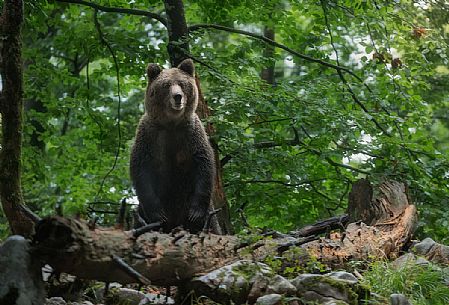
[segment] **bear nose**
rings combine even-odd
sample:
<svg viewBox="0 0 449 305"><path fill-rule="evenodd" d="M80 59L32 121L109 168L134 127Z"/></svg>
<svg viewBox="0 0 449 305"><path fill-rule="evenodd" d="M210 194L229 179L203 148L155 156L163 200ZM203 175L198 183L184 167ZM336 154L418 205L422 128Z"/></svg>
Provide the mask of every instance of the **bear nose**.
<svg viewBox="0 0 449 305"><path fill-rule="evenodd" d="M177 104L181 103L182 95L180 94L174 94L173 97L175 101Z"/></svg>

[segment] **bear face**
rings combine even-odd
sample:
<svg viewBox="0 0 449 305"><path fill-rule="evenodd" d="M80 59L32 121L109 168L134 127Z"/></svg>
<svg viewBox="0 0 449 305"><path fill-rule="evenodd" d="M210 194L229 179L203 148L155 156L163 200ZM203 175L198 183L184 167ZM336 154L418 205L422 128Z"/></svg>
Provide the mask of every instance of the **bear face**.
<svg viewBox="0 0 449 305"><path fill-rule="evenodd" d="M176 68L163 70L156 64L151 64L147 66L148 83L145 100L145 107L146 113L150 115L153 121L163 125L175 124L187 120L191 120L196 110L198 103L198 91L194 77L195 71L193 63L191 59L186 59Z"/></svg>

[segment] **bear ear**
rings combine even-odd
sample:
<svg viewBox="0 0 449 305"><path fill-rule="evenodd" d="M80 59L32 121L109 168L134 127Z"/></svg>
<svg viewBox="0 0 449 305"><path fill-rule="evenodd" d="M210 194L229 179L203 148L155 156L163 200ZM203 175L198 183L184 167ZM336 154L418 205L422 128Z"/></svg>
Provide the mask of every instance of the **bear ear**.
<svg viewBox="0 0 449 305"><path fill-rule="evenodd" d="M154 80L160 73L162 71L161 67L157 64L151 63L153 64L149 64L147 68L147 73L148 79L150 82Z"/></svg>
<svg viewBox="0 0 449 305"><path fill-rule="evenodd" d="M195 70L193 61L189 58L184 60L178 65L178 69L179 69L185 72L191 76L193 77L195 73Z"/></svg>

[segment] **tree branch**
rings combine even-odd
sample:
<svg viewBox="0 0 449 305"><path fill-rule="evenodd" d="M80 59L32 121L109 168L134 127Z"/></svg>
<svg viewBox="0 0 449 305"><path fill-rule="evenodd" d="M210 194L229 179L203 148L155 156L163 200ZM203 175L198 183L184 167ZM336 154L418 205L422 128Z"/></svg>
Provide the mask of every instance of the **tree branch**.
<svg viewBox="0 0 449 305"><path fill-rule="evenodd" d="M345 78L341 70L336 70L342 82L345 86L351 97L356 104L360 106L365 113L370 114L369 110L366 107L358 98ZM327 14L327 10L326 5L323 0L320 1L322 7L325 21L325 24L329 34L330 39L330 43L335 53L336 57L337 66L340 66L339 61L339 56L338 51L334 43L333 35L330 26ZM382 132L388 136L391 136L375 118L370 115L370 119Z"/></svg>
<svg viewBox="0 0 449 305"><path fill-rule="evenodd" d="M143 16L148 17L154 19L158 21L166 27L167 25L167 21L165 18L158 14L143 10L135 9L124 8L110 7L104 6L91 2L80 0L54 0L57 2L76 4L87 6L103 12L109 12L125 14L130 15Z"/></svg>
<svg viewBox="0 0 449 305"><path fill-rule="evenodd" d="M354 77L362 83L364 83L362 79L348 68L337 65L315 58L309 56L298 52L286 46L261 35L246 31L215 24L196 24L189 26L189 32L198 30L210 28L223 31L234 33L251 37L264 42L275 47L282 49L287 52L298 57L311 62L317 63L323 66L334 69L334 70L346 72Z"/></svg>
<svg viewBox="0 0 449 305"><path fill-rule="evenodd" d="M306 180L302 181L298 183L287 183L283 181L279 180L256 180L240 181L240 183L249 184L255 183L266 184L279 184L288 187L294 187L301 186L306 184L308 185L312 185L313 182L316 182L325 180L325 178L320 178L322 179Z"/></svg>
<svg viewBox="0 0 449 305"><path fill-rule="evenodd" d="M306 146L305 142L300 141L298 136L296 134L294 139L287 140L284 142L279 142L267 141L255 143L253 144L253 148L258 149L262 149L278 147L283 145L294 146L299 145ZM361 173L367 175L371 174L367 171L353 167L349 165L344 164L333 161L330 157L323 157L331 166L344 168L353 171ZM230 161L234 155L238 154L240 152L237 150L232 152L221 159L220 163L222 167ZM322 152L316 149L310 148L305 148L314 154L318 156L322 156Z"/></svg>

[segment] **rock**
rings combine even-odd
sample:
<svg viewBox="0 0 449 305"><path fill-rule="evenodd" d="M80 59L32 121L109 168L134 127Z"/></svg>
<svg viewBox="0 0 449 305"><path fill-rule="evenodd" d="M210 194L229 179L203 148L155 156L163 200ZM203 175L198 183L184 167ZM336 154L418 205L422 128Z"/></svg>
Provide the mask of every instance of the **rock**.
<svg viewBox="0 0 449 305"><path fill-rule="evenodd" d="M45 296L44 284L42 278L41 267L40 263L33 260L29 252L29 241L25 240L22 236L15 235L8 238L0 247L0 304L31 305L39 305L44 304Z"/></svg>
<svg viewBox="0 0 449 305"><path fill-rule="evenodd" d="M269 293L275 293L284 295L291 296L295 295L297 290L295 286L289 281L283 277L279 275L275 275L272 279L270 279L267 291Z"/></svg>
<svg viewBox="0 0 449 305"><path fill-rule="evenodd" d="M357 295L353 289L353 284L354 280L346 274L336 274L334 273L332 277L328 275L306 274L300 275L293 280L292 279L292 284L297 288L298 296L302 297L303 300L307 302L316 302L320 304L346 304L344 303L353 304L357 304ZM349 279L337 279L340 276Z"/></svg>
<svg viewBox="0 0 449 305"><path fill-rule="evenodd" d="M401 269L406 267L411 264L416 265L425 266L430 264L430 262L424 258L415 256L413 253L406 253L398 258L394 261L392 262L392 266L396 269Z"/></svg>
<svg viewBox="0 0 449 305"><path fill-rule="evenodd" d="M426 259L422 257L417 257L415 263L416 265L425 266L430 265L430 262Z"/></svg>
<svg viewBox="0 0 449 305"><path fill-rule="evenodd" d="M413 247L414 252L419 255L424 256L434 262L439 264L443 264L447 265L449 261L449 246L444 245L437 243L430 238L426 238L421 242L417 244Z"/></svg>
<svg viewBox="0 0 449 305"><path fill-rule="evenodd" d="M142 299L138 305L161 304L175 304L175 302L171 297L167 297L163 295L150 293L146 293L148 294L145 294L144 299Z"/></svg>
<svg viewBox="0 0 449 305"><path fill-rule="evenodd" d="M119 304L123 304L136 305L140 304L142 300L146 298L145 294L136 290L127 288L110 288L109 293L107 297L108 300L113 300L113 303Z"/></svg>
<svg viewBox="0 0 449 305"><path fill-rule="evenodd" d="M417 254L425 256L426 255L427 255L436 244L435 240L434 242L431 238L425 238L424 240L414 246L414 250Z"/></svg>
<svg viewBox="0 0 449 305"><path fill-rule="evenodd" d="M261 296L265 295L267 292L268 287L270 279L266 276L262 275L256 275L255 279L254 277L254 282L248 295L248 302L251 304L255 303L257 299Z"/></svg>
<svg viewBox="0 0 449 305"><path fill-rule="evenodd" d="M72 275L65 273L60 273L59 275L47 278L46 287L47 297L61 297L67 302L72 302L79 301L82 297L85 290L89 285L89 281L83 280L76 277Z"/></svg>
<svg viewBox="0 0 449 305"><path fill-rule="evenodd" d="M67 304L65 300L61 297L51 297L53 298L46 299L46 303L44 304L49 305L65 305Z"/></svg>
<svg viewBox="0 0 449 305"><path fill-rule="evenodd" d="M391 263L393 268L397 269L401 269L407 266L408 265L413 264L416 260L416 256L412 253L405 253L405 254L401 256L396 259Z"/></svg>
<svg viewBox="0 0 449 305"><path fill-rule="evenodd" d="M345 281L350 284L354 284L358 283L358 279L352 274L348 272L342 271L334 271L336 272L331 272L325 275L337 280Z"/></svg>
<svg viewBox="0 0 449 305"><path fill-rule="evenodd" d="M272 271L266 264L255 262L248 260L241 260L229 265L228 265L213 271L207 274L193 279L186 288L187 292L193 289L201 295L204 295L216 300L223 300L224 303L231 301L240 304L245 303L250 290L258 275L269 275Z"/></svg>
<svg viewBox="0 0 449 305"><path fill-rule="evenodd" d="M300 284L304 281L318 280L317 281L323 277L323 275L317 274L300 274L294 279L290 282L299 290L298 285L302 285Z"/></svg>
<svg viewBox="0 0 449 305"><path fill-rule="evenodd" d="M227 266L220 268L198 278L196 280L204 283L214 288L229 289L233 287L240 288L243 286L247 286L248 282L254 282L255 277L259 274L263 275L268 274L272 271L268 266L262 263L257 263L250 261L246 260L242 260Z"/></svg>
<svg viewBox="0 0 449 305"><path fill-rule="evenodd" d="M258 298L256 302L257 305L281 305L282 303L282 296L278 294L268 294Z"/></svg>
<svg viewBox="0 0 449 305"><path fill-rule="evenodd" d="M343 301L333 300L330 301L328 301L322 304L323 305L347 305L349 304Z"/></svg>
<svg viewBox="0 0 449 305"><path fill-rule="evenodd" d="M404 295L400 294L392 294L391 293L390 298L391 305L412 305L412 304Z"/></svg>

